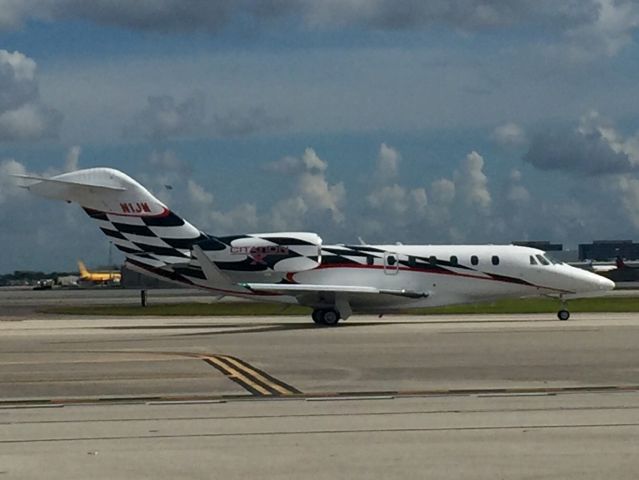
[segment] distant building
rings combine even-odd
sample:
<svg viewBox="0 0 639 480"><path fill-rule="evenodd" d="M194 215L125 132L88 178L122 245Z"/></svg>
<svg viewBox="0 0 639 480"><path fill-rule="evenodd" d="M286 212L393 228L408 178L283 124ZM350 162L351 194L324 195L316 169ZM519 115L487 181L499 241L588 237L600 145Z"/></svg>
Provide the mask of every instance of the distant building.
<svg viewBox="0 0 639 480"><path fill-rule="evenodd" d="M563 244L552 243L548 241L512 241L513 245L522 246L539 249L545 251L563 251Z"/></svg>
<svg viewBox="0 0 639 480"><path fill-rule="evenodd" d="M627 260L635 260L639 259L639 243L635 243L631 240L599 240L589 244L579 244L579 260L609 261L614 259L619 256Z"/></svg>
<svg viewBox="0 0 639 480"><path fill-rule="evenodd" d="M150 289L173 288L182 288L186 286L170 282L163 281L157 278L145 275L136 271L130 269L125 266L123 266L121 270L122 275L120 284L122 288L135 289Z"/></svg>
<svg viewBox="0 0 639 480"><path fill-rule="evenodd" d="M576 250L563 250L563 244L559 243L551 243L550 241L538 240L534 241L512 241L513 245L535 248L547 252L549 252L553 259L563 262L575 262L578 258Z"/></svg>

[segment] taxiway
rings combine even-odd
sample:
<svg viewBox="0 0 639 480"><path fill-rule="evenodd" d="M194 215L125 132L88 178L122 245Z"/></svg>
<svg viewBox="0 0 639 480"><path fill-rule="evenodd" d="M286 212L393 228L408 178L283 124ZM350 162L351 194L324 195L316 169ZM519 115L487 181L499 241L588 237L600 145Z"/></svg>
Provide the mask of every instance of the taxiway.
<svg viewBox="0 0 639 480"><path fill-rule="evenodd" d="M8 478L32 478L46 468L48 478L242 478L427 478L636 478L639 437L639 317L635 314L575 314L570 322L559 322L548 315L354 317L337 328L318 328L303 317L240 318L236 317L187 318L7 317L0 323L0 471Z"/></svg>

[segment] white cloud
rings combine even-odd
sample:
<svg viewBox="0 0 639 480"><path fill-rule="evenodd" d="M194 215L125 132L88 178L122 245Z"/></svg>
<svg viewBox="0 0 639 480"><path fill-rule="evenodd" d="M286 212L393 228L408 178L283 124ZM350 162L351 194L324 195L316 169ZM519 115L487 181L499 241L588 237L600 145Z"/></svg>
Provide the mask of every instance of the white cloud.
<svg viewBox="0 0 639 480"><path fill-rule="evenodd" d="M475 208L483 213L487 213L491 206L492 200L491 195L488 189L488 177L483 173L484 161L482 156L473 150L466 157L454 175L456 188L459 193L464 196L466 205Z"/></svg>
<svg viewBox="0 0 639 480"><path fill-rule="evenodd" d="M172 150L154 151L146 161L153 167L151 173L147 173L140 178L141 182L173 210L177 212L197 227L215 235L222 235L237 232L249 232L259 230L260 222L256 206L248 201L235 206L229 210L225 210L216 205L215 195L206 188L198 179L194 178L189 162L181 158Z"/></svg>
<svg viewBox="0 0 639 480"><path fill-rule="evenodd" d="M330 211L334 222L340 223L344 220L344 216L341 210L341 205L344 201L346 190L342 182L330 186L323 173L319 173L303 172L297 180L297 188L299 193L312 208L316 210L326 210Z"/></svg>
<svg viewBox="0 0 639 480"><path fill-rule="evenodd" d="M585 23L567 31L567 36L570 41L567 50L570 57L574 60L587 60L601 55L614 56L623 48L633 41L633 34L639 26L639 6L635 0L597 0L598 14L593 22Z"/></svg>
<svg viewBox="0 0 639 480"><path fill-rule="evenodd" d="M241 233L254 232L260 229L259 225L260 223L256 205L249 203L243 203L226 212L215 211L211 211L209 215L212 232L216 232L221 235L225 233Z"/></svg>
<svg viewBox="0 0 639 480"><path fill-rule="evenodd" d="M369 205L378 211L391 214L396 217L391 217L389 222L392 223L399 220L401 222L405 221L409 218L415 219L424 214L428 204L426 189L420 188L409 190L398 184L393 184L377 188L370 193L366 198ZM397 218L407 216L408 218Z"/></svg>
<svg viewBox="0 0 639 480"><path fill-rule="evenodd" d="M0 111L5 111L15 109L28 102L37 96L36 65L35 61L31 59L19 52L15 51L11 53L6 50L0 50Z"/></svg>
<svg viewBox="0 0 639 480"><path fill-rule="evenodd" d="M524 186L520 185L510 185L507 195L507 200L516 203L527 203L530 199L530 194L528 190Z"/></svg>
<svg viewBox="0 0 639 480"><path fill-rule="evenodd" d="M78 170L79 166L79 159L81 152L81 146L72 146L68 151L64 166L64 172L69 172L73 171Z"/></svg>
<svg viewBox="0 0 639 480"><path fill-rule="evenodd" d="M385 181L395 178L398 174L401 157L400 153L394 148L383 143L382 143L379 151L377 163L377 173L380 178Z"/></svg>
<svg viewBox="0 0 639 480"><path fill-rule="evenodd" d="M520 147L526 144L527 140L525 132L522 127L513 122L509 122L495 128L493 132L492 137L498 144L504 147L514 147L512 148Z"/></svg>
<svg viewBox="0 0 639 480"><path fill-rule="evenodd" d="M28 172L23 164L13 159L5 159L0 162L0 204L7 200L8 198L24 194L24 190L18 187L16 180L11 175L24 175Z"/></svg>
<svg viewBox="0 0 639 480"><path fill-rule="evenodd" d="M425 211L428 205L428 199L426 191L424 188L417 188L410 191L410 196L413 203L415 207L417 212L422 213Z"/></svg>
<svg viewBox="0 0 639 480"><path fill-rule="evenodd" d="M296 157L290 156L285 156L280 159L273 161L265 163L262 168L266 171L283 174L297 173L297 172L301 171L302 163L300 159Z"/></svg>
<svg viewBox="0 0 639 480"><path fill-rule="evenodd" d="M271 209L271 216L269 223L274 230L301 230L305 228L305 218L309 208L303 198L299 196L296 196L278 201Z"/></svg>
<svg viewBox="0 0 639 480"><path fill-rule="evenodd" d="M124 136L144 136L154 139L163 139L173 137L188 136L202 134L205 129L205 102L204 95L198 92L178 102L172 95L151 96L147 97L147 105L135 118L133 123L126 128Z"/></svg>
<svg viewBox="0 0 639 480"><path fill-rule="evenodd" d="M542 170L558 170L593 176L635 172L639 167L639 134L627 137L616 130L612 122L600 115L597 111L592 111L580 118L579 125L573 129L568 129L561 127L540 132L533 137L528 151L524 156L524 161Z"/></svg>
<svg viewBox="0 0 639 480"><path fill-rule="evenodd" d="M634 178L618 177L616 189L617 188L620 195L622 204L628 215L630 221L636 229L639 229L639 179Z"/></svg>
<svg viewBox="0 0 639 480"><path fill-rule="evenodd" d="M57 136L58 126L62 117L57 111L48 108L40 104L29 103L12 110L8 110L0 113L0 140L9 141L17 141L36 140L44 138L49 138Z"/></svg>
<svg viewBox="0 0 639 480"><path fill-rule="evenodd" d="M506 199L516 205L527 204L530 200L531 196L527 188L521 184L523 177L521 171L517 169L513 169L510 174L509 183L506 194Z"/></svg>
<svg viewBox="0 0 639 480"><path fill-rule="evenodd" d="M390 212L396 215L404 215L408 208L406 201L406 190L401 186L397 184L385 186L372 192L367 196L367 200L371 207L381 210Z"/></svg>
<svg viewBox="0 0 639 480"><path fill-rule="evenodd" d="M306 168L311 171L322 172L326 171L328 164L323 160L319 158L314 149L310 148L306 148L302 157L302 162Z"/></svg>
<svg viewBox="0 0 639 480"><path fill-rule="evenodd" d="M314 149L310 148L306 148L302 156L303 157L286 156L274 161L263 164L262 168L267 171L284 174L300 174L304 172L323 173L328 168L328 164L318 156Z"/></svg>
<svg viewBox="0 0 639 480"><path fill-rule="evenodd" d="M456 194L456 187L454 182L448 179L443 178L433 181L431 185L431 195L434 201L439 204L449 204L453 202L455 198Z"/></svg>
<svg viewBox="0 0 639 480"><path fill-rule="evenodd" d="M284 229L289 229L302 224L301 218L309 212L316 214L323 212L328 212L333 223L339 224L343 222L345 217L342 208L346 195L346 190L343 183L330 184L326 177L328 163L317 155L314 149L307 147L300 158L288 156L276 161L264 164L263 169L274 173L296 175L292 180L294 191L291 196L276 203L272 210L273 222Z"/></svg>
<svg viewBox="0 0 639 480"><path fill-rule="evenodd" d="M40 100L36 75L36 62L17 51L11 53L6 50L0 50L0 141L21 141L55 137L62 119L61 114L55 110L44 105Z"/></svg>
<svg viewBox="0 0 639 480"><path fill-rule="evenodd" d="M607 143L610 148L616 153L626 155L632 164L639 165L639 134L625 138L621 133L617 131L612 121L602 116L596 110L593 110L580 117L577 131L582 135L586 137L598 136Z"/></svg>
<svg viewBox="0 0 639 480"><path fill-rule="evenodd" d="M189 197L190 201L202 207L209 207L213 205L214 198L212 193L206 191L203 187L190 178L187 182L187 190Z"/></svg>
<svg viewBox="0 0 639 480"><path fill-rule="evenodd" d="M264 107L232 108L225 113L218 113L207 119L206 106L206 96L200 90L179 100L172 95L156 95L147 97L147 104L143 109L133 116L133 120L125 129L123 133L125 137L144 137L155 140L189 137L241 137L268 131L272 131L285 126L289 123L287 118L270 116Z"/></svg>

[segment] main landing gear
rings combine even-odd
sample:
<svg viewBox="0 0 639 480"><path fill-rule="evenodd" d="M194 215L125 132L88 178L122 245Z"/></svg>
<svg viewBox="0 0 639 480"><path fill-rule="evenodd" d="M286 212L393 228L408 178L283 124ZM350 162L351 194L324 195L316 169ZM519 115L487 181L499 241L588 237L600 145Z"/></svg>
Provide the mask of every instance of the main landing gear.
<svg viewBox="0 0 639 480"><path fill-rule="evenodd" d="M312 318L315 323L319 325L330 326L336 326L341 318L341 317L338 311L334 309L315 309L312 314Z"/></svg>

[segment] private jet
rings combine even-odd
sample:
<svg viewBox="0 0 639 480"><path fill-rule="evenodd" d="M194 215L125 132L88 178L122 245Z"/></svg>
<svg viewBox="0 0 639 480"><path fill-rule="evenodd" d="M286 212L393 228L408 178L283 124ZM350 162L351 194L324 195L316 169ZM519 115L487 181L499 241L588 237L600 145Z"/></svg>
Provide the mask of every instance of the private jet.
<svg viewBox="0 0 639 480"><path fill-rule="evenodd" d="M533 296L550 296L558 298L560 306L557 315L560 320L567 320L570 314L565 305L566 299L603 293L615 287L613 282L599 275L558 262L541 250L513 245L343 245L324 245L319 235L307 232L285 232L214 236L200 230L176 214L138 182L122 172L111 168L89 168L47 178L19 175L21 186L42 197L78 203L114 245L125 254L128 268L160 279L210 291L212 295L241 297L260 301L311 306L313 322L331 327L355 313L384 314L414 308L432 307Z"/></svg>

